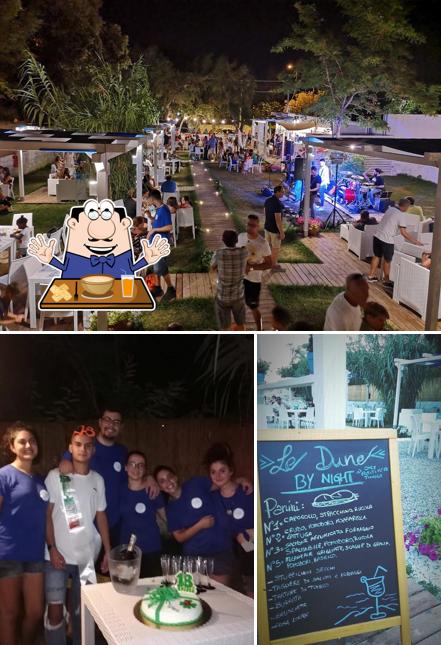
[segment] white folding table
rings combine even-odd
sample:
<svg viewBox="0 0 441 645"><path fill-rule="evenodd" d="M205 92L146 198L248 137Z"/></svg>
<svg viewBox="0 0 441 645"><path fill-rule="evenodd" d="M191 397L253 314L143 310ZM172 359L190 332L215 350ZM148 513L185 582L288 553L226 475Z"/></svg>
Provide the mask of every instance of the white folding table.
<svg viewBox="0 0 441 645"><path fill-rule="evenodd" d="M160 630L144 625L135 617L134 607L147 591L160 584L161 578L140 579L135 594L131 595L117 593L110 582L93 585L81 586L81 597L82 645L95 645L95 622L110 645L128 644L133 645L201 645L206 643L212 645L252 645L254 638L254 603L252 599L214 581L215 589L201 594L201 599L205 600L211 608L212 613L210 619L202 626L186 630Z"/></svg>

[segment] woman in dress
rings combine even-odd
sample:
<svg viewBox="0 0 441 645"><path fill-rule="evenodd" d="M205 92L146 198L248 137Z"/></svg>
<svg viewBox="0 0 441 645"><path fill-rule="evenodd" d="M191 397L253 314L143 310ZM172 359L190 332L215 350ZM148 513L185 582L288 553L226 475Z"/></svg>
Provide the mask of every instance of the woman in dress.
<svg viewBox="0 0 441 645"><path fill-rule="evenodd" d="M38 454L37 439L32 430L21 422L17 422L6 430L2 440L5 451L12 458L12 462L0 469L0 641L2 645L15 645L20 642L24 645L30 645L35 642L35 633L43 616L44 606L44 553L47 504L49 497L42 478L33 472L33 462ZM20 616L21 623L21 638L19 634L18 620Z"/></svg>
<svg viewBox="0 0 441 645"><path fill-rule="evenodd" d="M120 502L119 540L121 544L127 544L132 533L137 536L137 545L142 552L141 571L141 578L161 575L160 557L161 553L161 536L157 518L157 513L165 523L164 499L161 493L155 499L150 499L146 489L147 460L143 452L135 450L130 452L127 457L125 468L128 480L121 493Z"/></svg>

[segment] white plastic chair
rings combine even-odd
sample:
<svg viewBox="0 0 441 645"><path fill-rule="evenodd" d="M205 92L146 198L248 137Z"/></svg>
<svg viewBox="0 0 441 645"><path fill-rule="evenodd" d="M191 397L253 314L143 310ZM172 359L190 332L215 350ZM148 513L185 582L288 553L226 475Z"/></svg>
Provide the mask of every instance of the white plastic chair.
<svg viewBox="0 0 441 645"><path fill-rule="evenodd" d="M354 408L353 413L353 424L359 427L364 426L364 412L362 408Z"/></svg>
<svg viewBox="0 0 441 645"><path fill-rule="evenodd" d="M413 457L415 456L415 452L420 452L424 447L429 445L427 440L430 440L431 434L430 427L428 432L423 431L423 424L422 420L419 415L415 415L411 417L411 439L409 447L409 454L411 451Z"/></svg>
<svg viewBox="0 0 441 645"><path fill-rule="evenodd" d="M275 417L274 413L273 406L269 405L265 405L264 407L263 405L263 412L266 422L267 425L274 424L275 421Z"/></svg>
<svg viewBox="0 0 441 645"><path fill-rule="evenodd" d="M234 170L237 172L239 172L239 161L230 159L229 164L227 168L228 171L230 172Z"/></svg>
<svg viewBox="0 0 441 645"><path fill-rule="evenodd" d="M177 214L177 232L179 236L179 229L181 228L192 227L193 238L195 238L195 231L194 212L193 207L188 207L186 208L178 209Z"/></svg>
<svg viewBox="0 0 441 645"><path fill-rule="evenodd" d="M315 424L315 411L313 407L309 407L306 411L306 416L304 417L300 417L300 427L303 428L314 428Z"/></svg>
<svg viewBox="0 0 441 645"><path fill-rule="evenodd" d="M226 159L222 159L222 157L219 161L219 163L218 167L220 168L224 165L226 169L228 166L228 160Z"/></svg>
<svg viewBox="0 0 441 645"><path fill-rule="evenodd" d="M276 419L276 424L278 428L284 429L284 428L288 429L290 426L290 419L286 409L284 406L279 406L278 411L279 411L279 415Z"/></svg>
<svg viewBox="0 0 441 645"><path fill-rule="evenodd" d="M371 416L369 421L371 426L375 423L377 427L384 427L384 409L382 408L376 408L375 410L375 414Z"/></svg>
<svg viewBox="0 0 441 645"><path fill-rule="evenodd" d="M55 251L55 255L58 256L61 254L62 250L61 246L63 230L63 227L60 228L49 235L48 236L49 239L55 239L56 241Z"/></svg>
<svg viewBox="0 0 441 645"><path fill-rule="evenodd" d="M175 197L179 202L179 191L178 189L174 192L166 192L162 193L162 199L165 205L167 202L167 200L171 197Z"/></svg>

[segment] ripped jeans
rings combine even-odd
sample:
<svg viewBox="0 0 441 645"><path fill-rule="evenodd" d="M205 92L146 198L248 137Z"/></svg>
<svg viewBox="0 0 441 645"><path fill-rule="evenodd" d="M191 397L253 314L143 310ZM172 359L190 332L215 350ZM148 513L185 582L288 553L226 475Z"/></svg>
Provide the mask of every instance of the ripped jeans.
<svg viewBox="0 0 441 645"><path fill-rule="evenodd" d="M70 618L72 626L72 639L73 645L81 645L81 619L80 615L81 587L80 583L79 570L77 565L66 564L64 569L60 570L54 568L50 562L45 561L45 583L46 605L55 604L66 605L66 595L68 580L71 577L71 582L69 600L69 607L66 607L70 614ZM66 645L66 622L65 618L66 612L64 611L63 619L59 626L49 625L47 616L45 614L45 639L46 645Z"/></svg>

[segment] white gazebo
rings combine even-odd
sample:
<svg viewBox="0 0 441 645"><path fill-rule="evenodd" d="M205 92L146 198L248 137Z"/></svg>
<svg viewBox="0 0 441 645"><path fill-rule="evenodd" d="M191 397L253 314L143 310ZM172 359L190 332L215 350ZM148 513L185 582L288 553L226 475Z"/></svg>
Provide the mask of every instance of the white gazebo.
<svg viewBox="0 0 441 645"><path fill-rule="evenodd" d="M313 157L312 150L317 147L334 150L348 154L356 154L406 163L435 167L439 170L441 166L441 139L405 138L371 135L373 136L357 136L325 137L307 136L302 140L308 147L307 162L305 166L305 179L309 182ZM425 330L437 330L438 313L440 301L441 283L441 179L438 171L438 179L435 208L435 218L433 230L432 253L432 264L430 272L425 323ZM304 219L304 233L307 238L310 210L310 192L305 190Z"/></svg>
<svg viewBox="0 0 441 645"><path fill-rule="evenodd" d="M88 155L94 164L96 173L96 193L99 200L108 197L109 190L110 160L120 155L131 152L136 169L137 213L141 214L143 165L143 146L149 142L145 133L88 133L72 131L44 129L39 129L34 126L21 126L15 129L0 130L0 149L5 151L16 152L18 157L19 196L22 200L25 196L25 189L23 159L23 152L31 150L44 152L61 153L84 153Z"/></svg>
<svg viewBox="0 0 441 645"><path fill-rule="evenodd" d="M416 366L441 367L441 355L430 355L428 354L418 359L402 359L398 358L394 359L395 367L396 365L398 371L394 407L393 428L398 428L399 408L400 397L402 378L404 369L410 366Z"/></svg>

